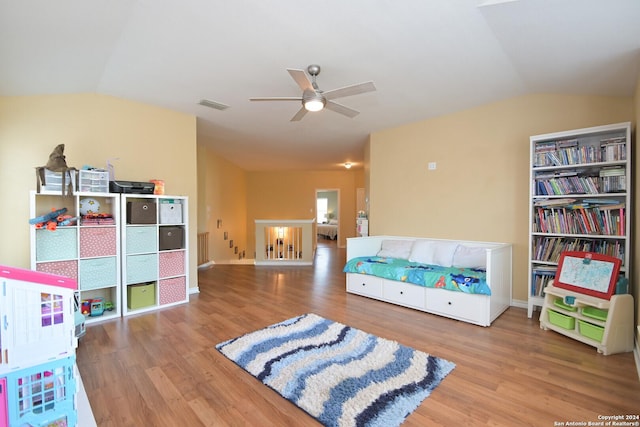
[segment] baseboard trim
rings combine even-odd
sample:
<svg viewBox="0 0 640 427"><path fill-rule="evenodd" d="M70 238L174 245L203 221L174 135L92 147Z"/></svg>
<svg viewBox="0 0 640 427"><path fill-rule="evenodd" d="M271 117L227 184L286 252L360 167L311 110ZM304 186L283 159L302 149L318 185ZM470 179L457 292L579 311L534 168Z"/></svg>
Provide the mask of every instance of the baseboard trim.
<svg viewBox="0 0 640 427"><path fill-rule="evenodd" d="M197 287L190 287L189 290L189 295L193 294L197 294L201 291L199 291L199 287L195 286Z"/></svg>
<svg viewBox="0 0 640 427"><path fill-rule="evenodd" d="M510 306L515 307L527 309L528 307L528 305L527 301L515 300L512 299L510 305Z"/></svg>

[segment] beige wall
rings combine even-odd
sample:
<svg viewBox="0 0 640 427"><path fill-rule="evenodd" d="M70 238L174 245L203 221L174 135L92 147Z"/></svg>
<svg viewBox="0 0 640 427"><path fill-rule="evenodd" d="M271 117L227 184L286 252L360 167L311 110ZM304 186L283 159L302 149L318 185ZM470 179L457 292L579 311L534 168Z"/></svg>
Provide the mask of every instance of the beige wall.
<svg viewBox="0 0 640 427"><path fill-rule="evenodd" d="M198 218L198 232L209 231L209 260L218 263L227 263L240 260L243 250L248 258L253 258L253 250L247 252L247 231L246 227L247 205L247 192L246 173L240 168L229 162L199 143L198 148L198 186L200 205L200 210ZM224 240L224 232L227 232L228 240ZM234 252L235 246L238 246L238 255ZM229 246L229 240L233 240L233 247ZM221 228L217 226L218 220L221 220Z"/></svg>
<svg viewBox="0 0 640 427"><path fill-rule="evenodd" d="M247 172L247 210L246 225L248 240L247 258L254 258L255 248L255 227L254 220L259 219L313 219L315 215L315 195L317 189L340 189L340 239L337 245L344 246L347 238L355 235L356 199L356 188L364 184L362 169L335 172L327 171L293 172Z"/></svg>
<svg viewBox="0 0 640 427"><path fill-rule="evenodd" d="M197 195L196 156L196 121L194 117L147 105L103 95L81 94L75 95L17 97L0 97L0 199L2 203L0 222L4 225L3 242L0 248L0 263L29 269L29 191L36 189L35 167L44 165L56 144L64 143L67 165L79 168L85 165L104 168L108 158L120 158L113 162L117 179L134 181L165 180L167 194L189 196L189 221L195 225L191 228L189 247L191 253L195 255L196 241ZM196 256L190 256L191 287L197 286Z"/></svg>
<svg viewBox="0 0 640 427"><path fill-rule="evenodd" d="M514 275L513 298L522 302L527 300L529 136L539 134L633 120L633 98L544 95L530 95L516 98L372 134L370 142L370 234L407 235L440 238L509 242L514 245ZM436 170L428 171L428 162L436 162Z"/></svg>

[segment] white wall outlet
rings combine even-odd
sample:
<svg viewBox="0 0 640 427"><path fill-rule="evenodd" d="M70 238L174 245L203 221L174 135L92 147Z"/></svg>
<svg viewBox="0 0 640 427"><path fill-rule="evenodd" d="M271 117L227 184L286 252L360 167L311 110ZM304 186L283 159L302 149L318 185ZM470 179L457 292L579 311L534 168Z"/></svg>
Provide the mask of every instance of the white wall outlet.
<svg viewBox="0 0 640 427"><path fill-rule="evenodd" d="M436 162L429 162L428 165L428 170L436 170L437 166Z"/></svg>

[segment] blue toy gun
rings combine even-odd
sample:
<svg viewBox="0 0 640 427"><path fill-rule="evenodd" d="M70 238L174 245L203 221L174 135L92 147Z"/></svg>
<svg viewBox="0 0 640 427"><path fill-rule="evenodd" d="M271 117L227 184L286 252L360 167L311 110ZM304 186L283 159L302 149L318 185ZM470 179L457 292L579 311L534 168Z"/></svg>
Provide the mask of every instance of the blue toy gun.
<svg viewBox="0 0 640 427"><path fill-rule="evenodd" d="M29 224L33 224L32 225L40 223L45 223L54 219L63 214L67 212L67 208L60 208L62 209L55 210L47 214L33 218L29 220Z"/></svg>

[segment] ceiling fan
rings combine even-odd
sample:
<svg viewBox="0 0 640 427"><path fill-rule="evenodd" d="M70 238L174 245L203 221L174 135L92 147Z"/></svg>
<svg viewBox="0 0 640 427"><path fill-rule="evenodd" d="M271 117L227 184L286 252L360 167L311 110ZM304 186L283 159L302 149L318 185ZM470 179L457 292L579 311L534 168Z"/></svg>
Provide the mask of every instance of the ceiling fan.
<svg viewBox="0 0 640 427"><path fill-rule="evenodd" d="M250 101L302 101L302 106L298 112L292 117L291 121L298 121L302 119L308 111L312 112L319 111L325 108L352 118L358 115L359 111L333 101L334 99L351 96L376 90L374 83L370 81L352 85L328 91L322 91L316 83L316 79L321 69L319 65L308 65L306 74L304 70L294 69L287 69L290 75L302 90L303 92L301 97L262 97L250 98Z"/></svg>

